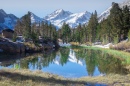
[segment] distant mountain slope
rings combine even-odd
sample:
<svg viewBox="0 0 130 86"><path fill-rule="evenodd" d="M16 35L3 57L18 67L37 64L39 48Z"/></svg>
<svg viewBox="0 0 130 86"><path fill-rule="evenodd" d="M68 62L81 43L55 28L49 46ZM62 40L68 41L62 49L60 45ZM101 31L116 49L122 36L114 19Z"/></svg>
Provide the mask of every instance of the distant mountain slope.
<svg viewBox="0 0 130 86"><path fill-rule="evenodd" d="M110 15L110 11L112 7L111 5L108 9L101 13L98 17L98 21L100 22L104 19L108 19L106 18ZM126 0L122 3L119 3L119 5L122 9L124 7L122 6L128 5L126 6L130 7L130 0Z"/></svg>
<svg viewBox="0 0 130 86"><path fill-rule="evenodd" d="M2 29L10 28L8 29L13 29L16 23L18 18L14 15L12 14L6 14L6 12L2 9L0 9L0 31L4 30Z"/></svg>
<svg viewBox="0 0 130 86"><path fill-rule="evenodd" d="M121 8L122 7L126 5L130 8L130 0L125 0L124 2L119 4Z"/></svg>
<svg viewBox="0 0 130 86"><path fill-rule="evenodd" d="M31 11L31 23L38 23L43 21L43 19L37 16L33 13Z"/></svg>
<svg viewBox="0 0 130 86"><path fill-rule="evenodd" d="M63 9L58 9L60 10L57 10L52 13L48 15L43 19L45 19L51 22L51 23L59 28L63 25L64 21L65 22L71 26L69 27L72 27L73 28L78 26L80 24L78 23L84 24L88 22L90 18L91 14L92 13L90 13L86 11L87 12L77 13L72 13L68 11L64 11Z"/></svg>
<svg viewBox="0 0 130 86"><path fill-rule="evenodd" d="M112 6L110 7L99 15L98 18L98 22L101 22L102 20L107 19L107 18L110 14L110 10L112 9Z"/></svg>

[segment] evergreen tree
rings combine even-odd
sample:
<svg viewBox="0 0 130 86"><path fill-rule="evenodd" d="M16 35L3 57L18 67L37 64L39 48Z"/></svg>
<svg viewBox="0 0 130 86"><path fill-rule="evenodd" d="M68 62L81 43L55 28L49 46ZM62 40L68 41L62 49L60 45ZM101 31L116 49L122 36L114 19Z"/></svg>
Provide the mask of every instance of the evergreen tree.
<svg viewBox="0 0 130 86"><path fill-rule="evenodd" d="M98 20L97 16L97 12L95 11L94 15L93 12L89 21L88 26L87 25L89 36L88 34L89 42L95 42L96 40L96 33L97 35L96 31L97 33Z"/></svg>
<svg viewBox="0 0 130 86"><path fill-rule="evenodd" d="M122 19L123 17L122 22L123 20L123 24L122 27L123 25L122 30L122 34L124 34L124 38L127 37L130 27L130 11L128 10L130 10L127 5L125 6L124 6L122 10L123 15Z"/></svg>
<svg viewBox="0 0 130 86"><path fill-rule="evenodd" d="M122 33L123 26L122 23L123 25L122 19L123 21L122 16L123 18L122 13L122 11L118 4L113 2L112 5L112 9L110 11L110 17L109 15L111 23L114 34L112 35L115 37L116 37L118 33L118 38L120 38Z"/></svg>
<svg viewBox="0 0 130 86"><path fill-rule="evenodd" d="M70 40L71 33L71 29L70 29L69 25L64 22L62 28L62 34L63 42L64 42L68 43Z"/></svg>

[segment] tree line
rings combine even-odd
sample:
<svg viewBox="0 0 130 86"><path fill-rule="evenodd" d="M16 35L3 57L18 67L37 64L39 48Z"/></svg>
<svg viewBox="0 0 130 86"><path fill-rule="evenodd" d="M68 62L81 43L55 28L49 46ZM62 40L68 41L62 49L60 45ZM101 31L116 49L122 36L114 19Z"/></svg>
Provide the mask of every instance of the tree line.
<svg viewBox="0 0 130 86"><path fill-rule="evenodd" d="M26 39L31 39L34 41L32 42L37 42L39 38L39 36L46 40L46 39L50 39L55 40L57 39L57 34L56 27L52 25L52 24L45 21L46 22L42 21L44 22L34 23L32 23L31 20L31 12L28 12L27 14L22 17L22 18L18 20L14 30L15 31L17 35L21 35L22 36Z"/></svg>
<svg viewBox="0 0 130 86"><path fill-rule="evenodd" d="M46 22L42 22L37 24L38 23L31 23L31 19L30 17L31 13L29 12L20 19L17 22L17 24L15 28L15 32L22 35L26 38L30 38L34 40L35 42L38 38L39 35L45 39L49 38L51 39L55 39L55 40L59 38L63 40L63 42L67 42L65 43L71 42L88 43L92 43L100 41L101 42L104 44L112 42L113 43L117 43L128 38L130 38L130 10L128 6L124 6L123 8L120 8L118 4L113 2L112 5L112 7L110 11L110 14L107 19L104 19L100 22L98 22L98 16L96 11L93 13L92 14L90 19L88 23L83 25L79 24L77 27L73 28L70 27L69 24L63 23L62 27L61 28L57 30L55 26L50 23Z"/></svg>
<svg viewBox="0 0 130 86"><path fill-rule="evenodd" d="M67 28L64 32L65 26L65 25L64 23L61 30L63 31L58 31L63 33L61 34L65 34L66 32L67 31L69 31L71 32L67 32L67 34L70 34L68 35L64 35L67 37L65 38L70 38L65 40L67 40L81 43L91 42L90 43L98 42L99 41L103 43L104 44L112 42L113 43L117 43L128 38L130 38L130 8L129 10L128 6L124 6L123 8L120 8L118 4L113 2L112 5L112 9L110 10L110 14L107 19L103 19L99 24L98 19L97 12L92 13L91 17L87 25L83 25L79 24L79 26L75 28L72 29L69 27L69 28L66 27ZM59 36L63 39L63 35ZM71 29L71 30L72 31L68 30L67 30L68 29L70 29Z"/></svg>

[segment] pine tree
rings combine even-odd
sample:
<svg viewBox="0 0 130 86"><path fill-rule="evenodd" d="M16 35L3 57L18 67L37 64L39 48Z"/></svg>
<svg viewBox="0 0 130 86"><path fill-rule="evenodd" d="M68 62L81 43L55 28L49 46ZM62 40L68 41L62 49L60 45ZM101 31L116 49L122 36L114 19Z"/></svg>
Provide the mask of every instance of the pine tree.
<svg viewBox="0 0 130 86"><path fill-rule="evenodd" d="M64 42L68 43L70 40L71 33L71 29L70 29L69 25L64 22L62 28L62 36L63 42Z"/></svg>
<svg viewBox="0 0 130 86"><path fill-rule="evenodd" d="M118 38L120 38L122 34L122 30L123 26L122 23L123 25L122 19L123 21L122 16L123 18L122 13L122 11L118 4L116 3L112 3L112 9L110 11L110 17L109 15L112 27L114 33L113 36L116 37L118 33Z"/></svg>
<svg viewBox="0 0 130 86"><path fill-rule="evenodd" d="M130 11L128 10L130 10L127 5L123 7L122 11L123 15L123 20L122 18L123 23L122 27L123 25L122 32L124 34L124 38L127 37L130 27Z"/></svg>
<svg viewBox="0 0 130 86"><path fill-rule="evenodd" d="M95 42L96 40L96 35L98 23L97 12L95 11L94 15L92 12L92 14L87 27L88 28L89 36L88 34L89 42Z"/></svg>

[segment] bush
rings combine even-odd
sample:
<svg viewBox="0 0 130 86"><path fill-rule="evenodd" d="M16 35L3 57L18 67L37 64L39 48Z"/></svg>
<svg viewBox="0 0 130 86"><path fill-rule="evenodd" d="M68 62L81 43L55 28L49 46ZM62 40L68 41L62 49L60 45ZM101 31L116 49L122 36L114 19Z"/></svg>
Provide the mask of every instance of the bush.
<svg viewBox="0 0 130 86"><path fill-rule="evenodd" d="M110 45L110 49L121 50L126 50L130 49L130 42L123 42L125 41L121 42L115 45Z"/></svg>

